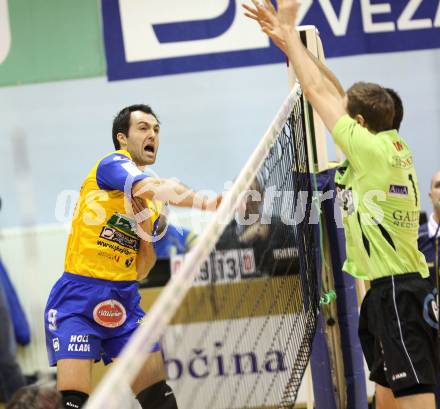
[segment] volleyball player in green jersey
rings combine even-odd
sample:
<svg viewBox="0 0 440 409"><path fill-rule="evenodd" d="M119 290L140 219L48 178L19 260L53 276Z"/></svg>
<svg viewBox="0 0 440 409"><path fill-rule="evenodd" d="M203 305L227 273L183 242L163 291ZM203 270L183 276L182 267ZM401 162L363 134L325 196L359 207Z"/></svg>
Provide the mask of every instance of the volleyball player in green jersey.
<svg viewBox="0 0 440 409"><path fill-rule="evenodd" d="M437 308L434 289L427 279L428 269L423 256L417 249L417 237L420 197L411 151L395 130L391 130L394 117L394 103L385 89L376 84L358 83L351 87L345 96L335 85L303 47L295 27L299 4L294 0L278 0L278 11L274 8L269 0L264 0L264 6L253 0L255 8L244 6L248 17L257 20L263 30L288 57L298 78L305 96L316 110L348 159L339 170L336 177L338 200L342 209L347 247L347 258L343 270L359 278L372 280L372 286L362 303L359 332L364 354L370 369L370 378L396 397L397 407L407 409L435 409L434 393L437 365Z"/></svg>

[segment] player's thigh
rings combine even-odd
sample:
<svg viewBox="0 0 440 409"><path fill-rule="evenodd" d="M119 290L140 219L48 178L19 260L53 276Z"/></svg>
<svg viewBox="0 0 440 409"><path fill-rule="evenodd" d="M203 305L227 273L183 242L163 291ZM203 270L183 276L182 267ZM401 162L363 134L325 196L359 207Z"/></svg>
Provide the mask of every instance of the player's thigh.
<svg viewBox="0 0 440 409"><path fill-rule="evenodd" d="M93 360L73 359L60 359L57 363L57 389L61 391L64 390L74 390L90 394L91 390L91 375Z"/></svg>
<svg viewBox="0 0 440 409"><path fill-rule="evenodd" d="M166 379L166 373L162 355L161 351L157 351L151 353L139 372L131 386L135 396L143 390L154 384Z"/></svg>
<svg viewBox="0 0 440 409"><path fill-rule="evenodd" d="M376 384L375 393L375 409L400 409L395 398L391 389L378 384Z"/></svg>
<svg viewBox="0 0 440 409"><path fill-rule="evenodd" d="M433 393L422 393L424 394L419 394L406 396L397 398L398 406L399 404L399 409L436 409L435 396Z"/></svg>

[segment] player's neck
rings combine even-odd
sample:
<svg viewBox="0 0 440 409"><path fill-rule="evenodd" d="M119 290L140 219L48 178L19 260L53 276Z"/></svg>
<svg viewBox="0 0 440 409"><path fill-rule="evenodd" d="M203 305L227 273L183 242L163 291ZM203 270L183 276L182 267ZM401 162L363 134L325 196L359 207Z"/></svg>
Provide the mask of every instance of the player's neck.
<svg viewBox="0 0 440 409"><path fill-rule="evenodd" d="M440 222L440 211L434 211L433 216L434 220L438 225Z"/></svg>

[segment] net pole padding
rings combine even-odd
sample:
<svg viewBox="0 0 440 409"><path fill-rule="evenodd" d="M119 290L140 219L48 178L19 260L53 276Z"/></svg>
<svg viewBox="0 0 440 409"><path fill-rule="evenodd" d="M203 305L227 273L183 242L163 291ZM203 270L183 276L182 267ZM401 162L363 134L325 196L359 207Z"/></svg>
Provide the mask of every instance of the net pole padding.
<svg viewBox="0 0 440 409"><path fill-rule="evenodd" d="M326 245L330 250L330 264L334 286L337 296L336 300L337 312L336 318L339 324L339 350L342 354L344 368L346 407L361 408L368 406L363 354L358 335L358 322L359 310L354 277L342 271L344 261L346 257L345 250L345 240L343 231L337 227L341 224L341 213L335 210L335 195L332 200L323 202L325 227L331 240L325 240ZM326 172L328 176L326 186L321 190L335 192L334 178L335 170L330 170Z"/></svg>
<svg viewBox="0 0 440 409"><path fill-rule="evenodd" d="M320 308L324 317L324 321L328 324L324 327L329 350L330 363L332 367L333 382L336 387L336 396L339 408L343 408L347 407L347 385L345 379L345 368L342 350L342 344L340 327L338 317L338 312L337 303L332 302ZM323 263L322 268L322 282L323 290L326 291L335 288L333 267L331 263ZM324 256L326 260L331 260L331 250L329 244L330 235L324 219L323 221ZM323 217L327 216L325 213Z"/></svg>
<svg viewBox="0 0 440 409"><path fill-rule="evenodd" d="M325 133L325 127L320 117L307 100L304 97L304 111L306 118L307 134L309 150L309 162L315 173L324 170L328 169L328 160L327 141ZM296 27L303 45L319 60L325 64L325 58L322 43L317 28L312 25L305 25ZM296 81L296 76L292 64L289 64L288 71L288 77L289 87L292 88Z"/></svg>
<svg viewBox="0 0 440 409"><path fill-rule="evenodd" d="M163 290L142 324L135 332L95 391L90 397L86 406L87 409L107 409L120 408L119 403L116 398L123 389L123 384L132 383L148 356L153 345L163 334L167 325L174 315L190 287L201 265L211 251L227 224L232 218L239 203L241 193L249 188L258 171L288 119L294 106L303 94L298 83L292 90L286 99L266 132L237 178L231 189L225 195L221 204L208 225L194 246L186 256L180 269L170 280Z"/></svg>

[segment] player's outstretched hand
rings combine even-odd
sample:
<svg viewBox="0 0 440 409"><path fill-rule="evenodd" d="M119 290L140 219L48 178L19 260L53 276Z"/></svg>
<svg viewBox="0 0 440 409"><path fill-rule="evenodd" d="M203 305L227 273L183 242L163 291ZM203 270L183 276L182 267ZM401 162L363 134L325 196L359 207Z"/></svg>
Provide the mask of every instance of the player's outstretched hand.
<svg viewBox="0 0 440 409"><path fill-rule="evenodd" d="M252 0L254 7L251 7L244 4L242 6L246 11L245 16L258 22L261 28L283 52L287 54L286 39L292 34L291 29L295 27L296 20L300 4L295 0L277 0L277 11L273 6L270 0L264 0L262 4L257 0Z"/></svg>

